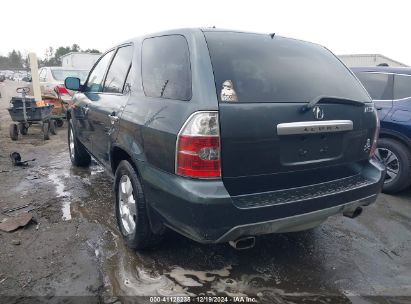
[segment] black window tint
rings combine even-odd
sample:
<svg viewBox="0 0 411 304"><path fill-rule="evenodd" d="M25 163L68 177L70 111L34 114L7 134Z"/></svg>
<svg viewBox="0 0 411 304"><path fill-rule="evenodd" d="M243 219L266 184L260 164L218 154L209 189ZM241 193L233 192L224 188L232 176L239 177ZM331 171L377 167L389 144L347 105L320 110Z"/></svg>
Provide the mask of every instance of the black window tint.
<svg viewBox="0 0 411 304"><path fill-rule="evenodd" d="M357 72L356 75L362 83L370 95L372 99L377 100L392 100L392 75L387 74L373 73L361 72Z"/></svg>
<svg viewBox="0 0 411 304"><path fill-rule="evenodd" d="M118 50L113 60L106 77L104 88L104 92L118 93L122 93L126 77L131 64L132 54L133 49L132 46L126 46L118 49Z"/></svg>
<svg viewBox="0 0 411 304"><path fill-rule="evenodd" d="M188 45L186 40L183 36L177 35L171 35L146 39L143 44L142 55L142 74L144 91L146 96L167 98L181 100L187 100L191 99L191 72Z"/></svg>
<svg viewBox="0 0 411 304"><path fill-rule="evenodd" d="M103 55L103 56L98 62L96 66L94 68L89 76L85 90L85 91L90 92L102 92L103 86L104 76L113 54L113 50Z"/></svg>
<svg viewBox="0 0 411 304"><path fill-rule="evenodd" d="M411 76L401 75L395 75L394 86L394 98L397 99L411 97Z"/></svg>
<svg viewBox="0 0 411 304"><path fill-rule="evenodd" d="M323 95L336 96L363 101L370 101L364 89L347 69L330 51L316 44L275 36L272 38L268 35L227 32L205 32L207 42L214 72L217 94L220 101L255 102L306 102Z"/></svg>

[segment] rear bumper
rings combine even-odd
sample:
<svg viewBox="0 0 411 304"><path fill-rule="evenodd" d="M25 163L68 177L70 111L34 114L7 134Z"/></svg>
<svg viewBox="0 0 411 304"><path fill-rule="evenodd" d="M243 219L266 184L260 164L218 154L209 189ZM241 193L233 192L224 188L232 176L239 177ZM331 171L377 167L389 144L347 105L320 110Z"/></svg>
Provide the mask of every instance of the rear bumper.
<svg viewBox="0 0 411 304"><path fill-rule="evenodd" d="M327 192L317 196L305 196L292 199L288 198L282 202L273 199L271 203L264 199L264 204L256 204L241 206L236 202L237 198L229 195L222 181L202 180L202 181L184 178L158 170L144 163L138 165L143 181L146 198L153 216L158 216L170 228L196 241L203 243L219 243L237 239L242 236L256 235L304 230L309 229L318 225L332 215L344 212L345 209L369 205L375 201L382 188L385 174L385 169L378 163L370 160L361 172L361 177L367 180L353 188L346 188L342 191ZM267 193L251 194L249 200L258 200L258 197L267 197ZM271 192L269 197L275 197L276 192ZM341 179L335 182L341 183Z"/></svg>
<svg viewBox="0 0 411 304"><path fill-rule="evenodd" d="M247 235L253 235L288 232L306 230L317 226L323 222L330 216L340 213L343 213L345 210L354 209L358 207L367 206L375 201L377 197L377 194L375 194L356 201L341 205L334 206L328 208L307 213L300 214L284 218L263 222L254 223L236 226L231 229L219 238L216 242L219 243L237 239L242 236Z"/></svg>

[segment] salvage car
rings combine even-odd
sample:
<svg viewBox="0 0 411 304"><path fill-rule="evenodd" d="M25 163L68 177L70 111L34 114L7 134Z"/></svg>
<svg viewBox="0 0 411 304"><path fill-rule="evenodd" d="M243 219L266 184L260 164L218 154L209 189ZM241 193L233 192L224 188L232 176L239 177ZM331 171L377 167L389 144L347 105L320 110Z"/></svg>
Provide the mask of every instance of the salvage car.
<svg viewBox="0 0 411 304"><path fill-rule="evenodd" d="M67 67L44 67L39 70L39 76L40 88L42 96L48 96L61 98L63 101L68 102L71 100L71 96L67 90L64 86L64 79L71 76L76 77L83 81L85 80L88 74L88 70L83 70L75 69Z"/></svg>
<svg viewBox="0 0 411 304"><path fill-rule="evenodd" d="M389 193L395 193L403 190L407 188L411 185L411 68L377 67L356 67L351 68L372 97L376 106L381 123L380 136L376 153L376 157L386 166L387 172L384 184L383 191Z"/></svg>
<svg viewBox="0 0 411 304"><path fill-rule="evenodd" d="M129 40L110 49L101 56L91 71L83 86L78 78L70 77L65 80L66 88L75 91L72 108L68 114L68 144L71 162L76 166L89 166L92 156L114 176L115 210L120 231L129 247L143 249L157 243L167 227L200 243L216 243L229 242L234 248L245 249L254 246L256 235L305 230L318 226L330 216L339 213L353 218L359 215L364 207L374 202L384 183L385 168L373 158L377 144L379 122L372 100L354 74L328 50L320 45L270 34L261 34L209 29L184 29L153 34Z"/></svg>

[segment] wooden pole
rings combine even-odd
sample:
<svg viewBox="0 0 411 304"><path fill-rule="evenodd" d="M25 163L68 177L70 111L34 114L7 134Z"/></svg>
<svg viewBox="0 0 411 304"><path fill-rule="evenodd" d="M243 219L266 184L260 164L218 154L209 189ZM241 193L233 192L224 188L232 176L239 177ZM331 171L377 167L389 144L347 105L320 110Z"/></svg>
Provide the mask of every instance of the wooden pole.
<svg viewBox="0 0 411 304"><path fill-rule="evenodd" d="M40 101L42 100L40 88L38 70L38 64L37 57L35 53L29 53L30 69L31 69L32 83L33 93L35 100L36 101Z"/></svg>

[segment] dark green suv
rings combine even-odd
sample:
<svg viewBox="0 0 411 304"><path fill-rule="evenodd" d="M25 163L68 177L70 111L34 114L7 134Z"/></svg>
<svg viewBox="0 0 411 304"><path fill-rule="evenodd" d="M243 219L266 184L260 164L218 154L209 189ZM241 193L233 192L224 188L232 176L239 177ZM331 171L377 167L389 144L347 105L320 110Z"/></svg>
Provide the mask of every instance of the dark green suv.
<svg viewBox="0 0 411 304"><path fill-rule="evenodd" d="M352 73L326 48L312 43L271 35L209 29L182 29L153 34L129 40L108 50L93 67L84 85L76 78L66 78L66 88L76 91L69 116L68 142L72 163L78 166L89 165L91 155L114 176L115 205L119 228L131 248L144 248L155 243L167 227L201 243L229 242L240 250L253 246L255 235L311 229L338 212L354 218L361 213L361 207L374 202L383 184L385 169L373 159L378 136L378 120L371 98Z"/></svg>

